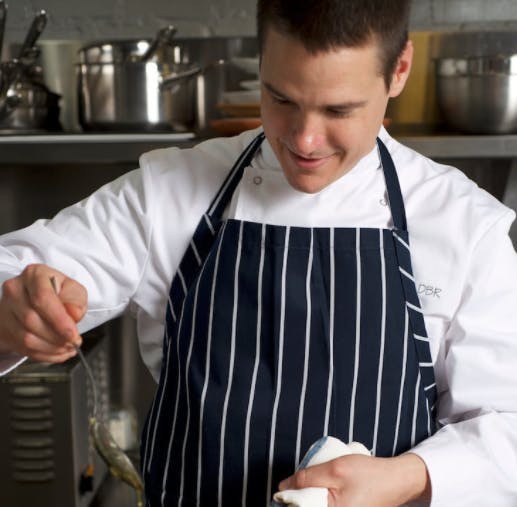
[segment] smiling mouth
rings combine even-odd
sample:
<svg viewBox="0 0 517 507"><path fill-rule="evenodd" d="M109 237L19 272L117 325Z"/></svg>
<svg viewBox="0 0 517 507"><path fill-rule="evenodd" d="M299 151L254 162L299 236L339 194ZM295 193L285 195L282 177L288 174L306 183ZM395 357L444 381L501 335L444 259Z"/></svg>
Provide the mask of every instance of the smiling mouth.
<svg viewBox="0 0 517 507"><path fill-rule="evenodd" d="M299 167L305 169L315 169L326 163L333 155L322 156L318 157L305 157L296 153L289 149L288 148L288 152L291 158L295 163Z"/></svg>

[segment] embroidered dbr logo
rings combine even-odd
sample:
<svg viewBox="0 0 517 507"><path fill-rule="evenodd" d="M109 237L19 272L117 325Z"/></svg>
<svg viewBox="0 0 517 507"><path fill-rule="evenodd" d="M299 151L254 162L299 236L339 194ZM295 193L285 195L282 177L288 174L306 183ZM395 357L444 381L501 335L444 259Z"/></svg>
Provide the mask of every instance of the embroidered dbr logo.
<svg viewBox="0 0 517 507"><path fill-rule="evenodd" d="M418 289L418 293L419 295L431 297L436 298L440 298L440 295L443 289L436 287L424 284L419 284Z"/></svg>

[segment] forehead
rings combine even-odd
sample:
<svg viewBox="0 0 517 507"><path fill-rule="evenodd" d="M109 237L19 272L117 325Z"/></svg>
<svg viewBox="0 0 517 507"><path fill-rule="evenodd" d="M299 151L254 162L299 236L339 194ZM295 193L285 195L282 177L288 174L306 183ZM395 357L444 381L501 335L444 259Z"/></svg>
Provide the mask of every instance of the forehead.
<svg viewBox="0 0 517 507"><path fill-rule="evenodd" d="M369 89L372 83L382 79L381 69L378 46L373 40L360 47L342 47L314 52L309 51L300 40L270 28L264 40L261 58L261 76L264 81L274 85L286 86L303 93L338 90L357 88Z"/></svg>
<svg viewBox="0 0 517 507"><path fill-rule="evenodd" d="M260 49L260 60L269 59L273 56L285 55L286 56L292 55L303 56L305 60L314 62L321 61L332 55L337 56L362 52L362 58L372 58L372 62L377 68L379 73L382 73L382 50L377 37L373 36L367 39L362 45L354 46L336 46L326 49L316 50L308 49L306 45L297 37L279 30L272 26L268 26L264 33Z"/></svg>

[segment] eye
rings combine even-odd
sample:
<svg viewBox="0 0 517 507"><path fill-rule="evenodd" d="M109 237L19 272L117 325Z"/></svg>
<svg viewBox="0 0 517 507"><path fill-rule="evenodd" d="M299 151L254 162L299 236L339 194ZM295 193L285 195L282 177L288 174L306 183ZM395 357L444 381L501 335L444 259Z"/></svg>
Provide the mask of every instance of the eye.
<svg viewBox="0 0 517 507"><path fill-rule="evenodd" d="M330 108L326 110L326 111L329 116L337 118L345 118L351 116L351 111L347 109L336 109Z"/></svg>
<svg viewBox="0 0 517 507"><path fill-rule="evenodd" d="M271 97L273 102L282 105L287 105L292 103L287 99L283 97L272 94L270 95Z"/></svg>

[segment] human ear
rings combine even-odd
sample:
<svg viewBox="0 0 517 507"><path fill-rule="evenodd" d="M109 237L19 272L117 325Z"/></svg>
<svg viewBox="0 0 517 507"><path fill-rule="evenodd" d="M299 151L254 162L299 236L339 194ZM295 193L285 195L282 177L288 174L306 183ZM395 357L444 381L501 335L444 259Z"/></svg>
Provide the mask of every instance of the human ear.
<svg viewBox="0 0 517 507"><path fill-rule="evenodd" d="M392 77L388 95L393 98L399 95L403 90L409 76L412 64L414 50L412 41L408 40L405 47L402 52L397 61L396 67Z"/></svg>

